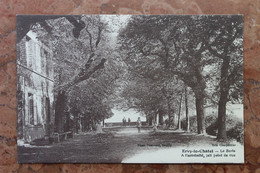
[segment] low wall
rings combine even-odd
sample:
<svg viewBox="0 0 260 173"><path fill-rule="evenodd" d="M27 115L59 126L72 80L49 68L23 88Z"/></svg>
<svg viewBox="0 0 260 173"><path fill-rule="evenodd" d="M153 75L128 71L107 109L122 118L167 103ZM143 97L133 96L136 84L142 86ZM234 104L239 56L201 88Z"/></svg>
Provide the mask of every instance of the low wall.
<svg viewBox="0 0 260 173"><path fill-rule="evenodd" d="M121 122L111 122L109 123L105 123L105 127L122 126L123 126L123 123ZM137 124L137 122L129 122L131 123L126 122L126 126L136 126ZM146 126L146 122L144 120L142 123L142 126Z"/></svg>
<svg viewBox="0 0 260 173"><path fill-rule="evenodd" d="M28 127L24 127L23 135L24 141L29 143L30 142L36 139L39 139L44 137L45 135L45 129L44 131L43 127L39 127L33 126L32 127L26 126Z"/></svg>

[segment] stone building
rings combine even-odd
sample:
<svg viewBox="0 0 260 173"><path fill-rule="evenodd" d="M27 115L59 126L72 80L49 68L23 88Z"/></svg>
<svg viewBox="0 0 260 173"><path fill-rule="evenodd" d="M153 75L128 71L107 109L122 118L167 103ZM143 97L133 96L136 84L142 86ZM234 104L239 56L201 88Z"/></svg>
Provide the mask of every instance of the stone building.
<svg viewBox="0 0 260 173"><path fill-rule="evenodd" d="M53 92L54 84L54 80L52 58L53 57L52 52L48 45L44 43L37 38L37 33L31 30L29 30L25 36L17 43L17 81L18 115L18 139L22 140L25 142L30 142L36 139L43 138L48 139L53 131L54 117L54 108L53 110L54 96Z"/></svg>

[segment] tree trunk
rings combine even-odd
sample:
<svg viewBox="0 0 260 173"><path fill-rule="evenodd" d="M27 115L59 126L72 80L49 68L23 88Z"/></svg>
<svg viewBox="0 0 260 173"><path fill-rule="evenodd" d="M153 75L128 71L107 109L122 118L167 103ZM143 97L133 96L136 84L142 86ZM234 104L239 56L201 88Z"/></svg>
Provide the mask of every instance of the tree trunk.
<svg viewBox="0 0 260 173"><path fill-rule="evenodd" d="M189 132L190 132L190 126L189 117L188 102L187 87L185 87L185 108L186 112L185 110L186 114L186 131Z"/></svg>
<svg viewBox="0 0 260 173"><path fill-rule="evenodd" d="M163 125L163 116L162 111L157 112L159 113L159 124L162 125Z"/></svg>
<svg viewBox="0 0 260 173"><path fill-rule="evenodd" d="M79 131L79 118L77 112L74 116L74 129L75 129L74 131L77 135Z"/></svg>
<svg viewBox="0 0 260 173"><path fill-rule="evenodd" d="M193 79L187 78L185 78L185 84L191 88L195 94L195 100L197 119L197 133L200 134L206 134L206 129L204 113L204 104L205 94L206 82L204 78L205 78L202 74L202 68L199 66L193 66L194 74Z"/></svg>
<svg viewBox="0 0 260 173"><path fill-rule="evenodd" d="M19 139L23 139L24 124L25 116L24 103L25 105L24 97L24 93L25 92L21 91L21 87L22 86L18 85L17 97L18 103L17 102L18 111L17 109L18 119L17 134L17 138Z"/></svg>
<svg viewBox="0 0 260 173"><path fill-rule="evenodd" d="M71 124L69 112L65 111L64 112L65 123L66 122L64 125L64 131L66 132L71 130Z"/></svg>
<svg viewBox="0 0 260 173"><path fill-rule="evenodd" d="M198 134L206 134L205 122L204 111L204 95L202 94L200 94L200 96L197 95L195 100L196 104L197 120L197 130Z"/></svg>
<svg viewBox="0 0 260 173"><path fill-rule="evenodd" d="M228 85L228 75L229 63L229 59L228 57L223 59L223 63L221 68L221 72L220 91L220 96L218 108L218 130L217 139L220 141L225 141L227 140L226 129L226 106L228 99L229 86Z"/></svg>
<svg viewBox="0 0 260 173"><path fill-rule="evenodd" d="M227 99L227 95L225 95L221 94L218 107L218 118L217 122L218 130L217 139L220 141L225 141L227 140L226 129L226 107Z"/></svg>
<svg viewBox="0 0 260 173"><path fill-rule="evenodd" d="M153 121L154 119L153 115L149 114L146 115L146 120L147 126L152 126Z"/></svg>
<svg viewBox="0 0 260 173"><path fill-rule="evenodd" d="M65 108L66 106L65 104L66 96L64 91L62 91L58 93L57 98L56 104L55 107L55 131L58 132L63 132L63 120L65 112Z"/></svg>
<svg viewBox="0 0 260 173"><path fill-rule="evenodd" d="M50 134L50 119L51 117L50 112L51 114L50 109L50 102L49 98L46 98L45 102L45 106L46 118L46 123L45 132L45 136L48 137L49 140Z"/></svg>
<svg viewBox="0 0 260 173"><path fill-rule="evenodd" d="M149 117L148 121L148 125L151 126L152 126L153 122L153 116L151 115L147 116Z"/></svg>
<svg viewBox="0 0 260 173"><path fill-rule="evenodd" d="M181 129L181 118L180 120L181 112L182 98L182 92L181 94L179 106L178 119L178 129Z"/></svg>
<svg viewBox="0 0 260 173"><path fill-rule="evenodd" d="M174 113L175 112L171 111L171 107L170 106L169 101L167 101L168 103L168 120L169 118L168 124L168 128L174 128Z"/></svg>
<svg viewBox="0 0 260 173"><path fill-rule="evenodd" d="M155 113L154 116L154 121L156 124L157 120L157 113Z"/></svg>

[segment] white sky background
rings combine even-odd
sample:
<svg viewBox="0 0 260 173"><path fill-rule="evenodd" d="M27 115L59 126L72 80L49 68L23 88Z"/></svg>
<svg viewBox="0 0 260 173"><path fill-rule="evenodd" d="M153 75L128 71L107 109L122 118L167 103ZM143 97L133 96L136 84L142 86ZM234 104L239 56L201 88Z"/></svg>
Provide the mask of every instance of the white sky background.
<svg viewBox="0 0 260 173"><path fill-rule="evenodd" d="M128 118L130 118L131 122L136 122L139 116L141 119L141 121L146 121L145 115L144 117L141 113L140 113L130 109L131 110L126 111L120 110L112 109L112 111L114 114L115 115L108 119L105 119L105 123L118 122L122 122L122 119L125 117L128 123Z"/></svg>
<svg viewBox="0 0 260 173"><path fill-rule="evenodd" d="M128 122L128 118L132 119L131 120L131 122L133 122L137 121L138 117L142 118L141 119L141 121L146 121L146 120L145 116L141 114L142 113L136 111L132 109L127 110L129 111L118 110L116 109L112 109L112 112L115 114L110 118L105 120L106 123L117 122L122 122L122 119L125 117ZM228 104L227 107L227 112L228 114L232 114L234 115L242 121L243 121L243 104ZM183 116L181 117L184 117L184 113Z"/></svg>
<svg viewBox="0 0 260 173"><path fill-rule="evenodd" d="M132 15L101 15L102 20L108 22L109 28L110 29L112 30L110 39L111 39L110 43L112 44L116 44L116 38L118 35L120 31L120 29L126 26L131 16ZM115 115L110 118L105 120L106 123L115 122L122 122L122 119L125 117L128 122L128 118L130 118L131 122L136 122L139 116L141 119L141 121L146 121L146 119L145 117L141 115L142 114L133 110L124 111L115 109L111 109L114 114Z"/></svg>
<svg viewBox="0 0 260 173"><path fill-rule="evenodd" d="M129 20L131 16L132 15L101 15L101 19L107 22L108 22L109 29L113 30L112 31L111 36L111 44L115 44L116 42L116 38L119 33L119 30L124 27L125 27Z"/></svg>

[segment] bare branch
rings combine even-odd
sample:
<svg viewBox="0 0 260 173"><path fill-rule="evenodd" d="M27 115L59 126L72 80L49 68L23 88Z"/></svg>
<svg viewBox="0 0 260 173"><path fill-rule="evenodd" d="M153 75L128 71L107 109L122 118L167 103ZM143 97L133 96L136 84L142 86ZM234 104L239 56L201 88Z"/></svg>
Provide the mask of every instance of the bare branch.
<svg viewBox="0 0 260 173"><path fill-rule="evenodd" d="M99 44L101 39L101 35L103 28L102 26L98 26L98 34L95 46L97 47L95 48L97 48Z"/></svg>
<svg viewBox="0 0 260 173"><path fill-rule="evenodd" d="M56 87L55 89L62 90L64 91L69 89L71 87L77 84L78 83L88 79L97 71L104 68L104 65L107 60L104 57L99 64L95 66L92 70L88 71L89 72L83 71L83 70L87 70L89 69L84 69L70 81L70 82L67 83Z"/></svg>
<svg viewBox="0 0 260 173"><path fill-rule="evenodd" d="M92 38L92 35L88 29L89 25L89 23L86 27L86 32L88 33L89 37L89 41L91 52L93 52Z"/></svg>

